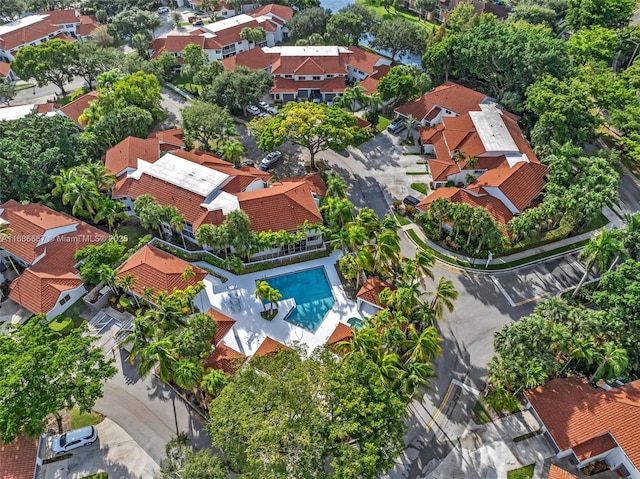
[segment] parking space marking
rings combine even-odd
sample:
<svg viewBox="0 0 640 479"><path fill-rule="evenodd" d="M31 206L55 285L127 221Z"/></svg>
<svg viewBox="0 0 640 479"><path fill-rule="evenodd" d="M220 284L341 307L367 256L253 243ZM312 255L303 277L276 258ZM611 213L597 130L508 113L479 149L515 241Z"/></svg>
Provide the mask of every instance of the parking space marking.
<svg viewBox="0 0 640 479"><path fill-rule="evenodd" d="M505 290L498 280L494 275L490 275L492 281L503 295L508 302L512 307L516 307L517 305L516 304Z"/></svg>

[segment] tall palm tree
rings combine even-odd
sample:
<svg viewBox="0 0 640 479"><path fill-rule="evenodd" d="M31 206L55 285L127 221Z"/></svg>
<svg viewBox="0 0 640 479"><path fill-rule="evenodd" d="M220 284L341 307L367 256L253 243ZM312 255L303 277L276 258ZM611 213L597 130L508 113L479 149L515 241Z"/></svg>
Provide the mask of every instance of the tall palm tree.
<svg viewBox="0 0 640 479"><path fill-rule="evenodd" d="M568 352L569 356L562 368L559 374L560 376L574 359L579 360L584 360L589 365L593 364L596 352L595 344L592 338L578 338L568 347Z"/></svg>
<svg viewBox="0 0 640 479"><path fill-rule="evenodd" d="M140 304L137 295L133 292L133 288L136 283L138 278L135 276L128 273L117 281L117 285L123 289L124 291L129 293L133 296L136 303L139 308Z"/></svg>
<svg viewBox="0 0 640 479"><path fill-rule="evenodd" d="M618 347L614 342L605 342L602 346L602 348L596 352L596 356L599 360L600 364L589 380L589 383L593 384L595 380L602 378L607 379L613 379L623 374L626 370L628 366L628 356L626 350Z"/></svg>
<svg viewBox="0 0 640 479"><path fill-rule="evenodd" d="M440 346L441 339L437 331L434 327L428 327L419 333L414 327L409 327L409 336L404 344L406 351L402 357L405 362L412 360L427 363L432 361L443 352Z"/></svg>
<svg viewBox="0 0 640 479"><path fill-rule="evenodd" d="M407 130L406 139L404 139L408 141L412 131L418 124L418 121L411 115L409 115L404 119L403 124Z"/></svg>
<svg viewBox="0 0 640 479"><path fill-rule="evenodd" d="M87 178L91 183L95 185L96 189L100 191L110 191L117 182L116 176L100 162L91 162L81 167L81 174Z"/></svg>
<svg viewBox="0 0 640 479"><path fill-rule="evenodd" d="M148 345L152 343L158 332L158 328L148 316L137 315L133 321L133 328L131 332L122 343L124 345L131 345L129 356L129 361L131 365L139 355Z"/></svg>
<svg viewBox="0 0 640 479"><path fill-rule="evenodd" d="M173 379L178 386L187 390L192 390L199 386L203 378L204 372L203 365L198 361L186 358L182 358L175 365L175 369L173 373Z"/></svg>
<svg viewBox="0 0 640 479"><path fill-rule="evenodd" d="M170 217L169 224L172 229L180 234L184 250L187 249L184 234L184 224L185 220L183 215L175 207L171 207L174 209Z"/></svg>
<svg viewBox="0 0 640 479"><path fill-rule="evenodd" d="M632 214L625 214L624 218L626 225L622 231L621 237L623 245L627 251L629 257L635 260L640 259L640 213L636 213Z"/></svg>
<svg viewBox="0 0 640 479"><path fill-rule="evenodd" d="M341 198L346 198L346 193L349 187L343 177L336 173L333 173L327 180L326 184L327 188L326 195Z"/></svg>
<svg viewBox="0 0 640 479"><path fill-rule="evenodd" d="M345 226L345 224L353 220L354 214L354 208L352 203L345 198L333 197L327 197L324 204L321 207L321 211L325 212L327 216L327 222L332 230L336 231Z"/></svg>
<svg viewBox="0 0 640 479"><path fill-rule="evenodd" d="M152 370L157 369L160 380L166 383L170 382L173 378L174 373L177 361L174 352L174 336L168 335L154 341L144 347L139 353L140 362L138 367L138 371L141 377L145 378Z"/></svg>
<svg viewBox="0 0 640 479"><path fill-rule="evenodd" d="M454 308L453 302L458 298L458 292L456 291L452 281L441 276L438 280L435 290L428 293L432 298L430 302L430 306L434 313L437 320L442 319L445 307L449 312L453 312Z"/></svg>
<svg viewBox="0 0 640 479"><path fill-rule="evenodd" d="M222 148L223 156L225 160L230 161L235 165L233 166L238 166L240 158L245 151L245 148L242 143L236 140L225 142Z"/></svg>
<svg viewBox="0 0 640 479"><path fill-rule="evenodd" d="M106 221L110 233L112 233L115 226L121 221L127 219L127 215L124 212L123 204L108 197L104 197L100 201L95 215L93 220L96 224L102 221Z"/></svg>
<svg viewBox="0 0 640 479"><path fill-rule="evenodd" d="M409 360L403 367L403 369L397 381L397 391L409 400L413 398L420 387L427 386L436 375L435 369L431 363L424 362L413 360Z"/></svg>
<svg viewBox="0 0 640 479"><path fill-rule="evenodd" d="M373 273L381 271L387 272L391 269L389 264L394 264L398 262L400 257L400 247L399 236L395 230L389 228L385 228L375 235L375 242L370 247L370 252L373 262Z"/></svg>
<svg viewBox="0 0 640 479"><path fill-rule="evenodd" d="M270 289L272 289L268 282L263 280L256 283L255 297L259 299L263 306L263 310L266 311L266 301L268 301Z"/></svg>
<svg viewBox="0 0 640 479"><path fill-rule="evenodd" d="M266 298L270 303L270 311L273 312L274 308L278 308L278 302L281 298L282 300L282 295L279 290L269 286L269 290Z"/></svg>
<svg viewBox="0 0 640 479"><path fill-rule="evenodd" d="M590 239L581 252L578 258L585 263L585 271L579 283L571 296L575 297L587 278L593 267L596 266L601 275L609 268L613 266L614 262L620 255L624 254L624 248L616 231L610 230L603 228L600 233Z"/></svg>
<svg viewBox="0 0 640 479"><path fill-rule="evenodd" d="M357 84L351 87L348 87L345 89L343 94L339 97L338 102L341 107L353 112L357 111L358 107L360 107L366 104L367 94L366 90L360 85Z"/></svg>

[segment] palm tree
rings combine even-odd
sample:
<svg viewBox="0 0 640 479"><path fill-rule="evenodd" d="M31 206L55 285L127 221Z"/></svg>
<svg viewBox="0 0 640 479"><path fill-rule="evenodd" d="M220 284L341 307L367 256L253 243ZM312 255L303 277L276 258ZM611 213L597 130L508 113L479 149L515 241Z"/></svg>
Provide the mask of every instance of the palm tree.
<svg viewBox="0 0 640 479"><path fill-rule="evenodd" d="M137 281L137 277L128 273L123 277L118 280L117 285L125 291L129 293L133 296L136 303L139 308L140 304L137 295L133 292L133 288Z"/></svg>
<svg viewBox="0 0 640 479"><path fill-rule="evenodd" d="M85 177L80 174L78 169L70 168L53 177L53 181L55 186L51 193L55 196L61 196L63 205L72 204L72 214L75 216L81 216L93 218L99 205L100 195L91 182Z"/></svg>
<svg viewBox="0 0 640 479"><path fill-rule="evenodd" d="M178 386L187 390L193 390L200 384L203 378L204 370L202 365L200 362L185 358L186 359L181 359L176 363L174 372L173 373L173 379Z"/></svg>
<svg viewBox="0 0 640 479"><path fill-rule="evenodd" d="M158 332L158 328L149 317L145 315L146 316L135 316L133 323L133 329L123 342L122 345L130 344L131 346L129 356L129 361L132 365L138 356L148 345L152 343Z"/></svg>
<svg viewBox="0 0 640 479"><path fill-rule="evenodd" d="M583 360L589 365L593 364L594 358L596 351L594 342L592 338L578 338L569 346L568 351L569 357L563 366L559 374L561 376L571 361L575 359L579 360Z"/></svg>
<svg viewBox="0 0 640 479"><path fill-rule="evenodd" d="M397 382L397 391L399 392L409 400L413 398L420 387L427 386L436 375L435 369L431 363L423 362L414 360L410 360L405 364Z"/></svg>
<svg viewBox="0 0 640 479"><path fill-rule="evenodd" d="M174 372L176 365L176 358L174 354L174 337L170 335L154 341L147 345L141 350L139 355L140 359L140 363L138 369L141 378L145 378L152 370L157 369L160 380L166 383L170 382L173 378Z"/></svg>
<svg viewBox="0 0 640 479"><path fill-rule="evenodd" d="M571 296L575 297L587 278L592 269L595 265L600 273L604 273L606 270L614 265L620 255L624 254L624 248L619 239L618 233L612 230L610 231L603 228L600 233L590 239L581 252L578 258L585 263L585 271L579 283Z"/></svg>
<svg viewBox="0 0 640 479"><path fill-rule="evenodd" d="M438 223L438 227L441 232L444 224L448 218L452 203L444 198L439 198L432 202L429 206L428 212L430 219Z"/></svg>
<svg viewBox="0 0 640 479"><path fill-rule="evenodd" d="M432 298L430 302L430 307L434 312L436 319L438 320L442 319L445 307L449 312L453 312L454 308L453 302L458 298L458 292L456 291L452 281L441 276L438 280L435 290L428 293Z"/></svg>
<svg viewBox="0 0 640 479"><path fill-rule="evenodd" d="M623 245L627 251L629 257L636 260L640 258L640 213L636 213L632 214L625 214L624 218L626 225L622 232L621 238Z"/></svg>
<svg viewBox="0 0 640 479"><path fill-rule="evenodd" d="M333 173L327 180L326 184L327 188L326 195L341 198L346 198L346 193L349 187L343 177L336 173Z"/></svg>
<svg viewBox="0 0 640 479"><path fill-rule="evenodd" d="M342 107L352 112L357 111L358 107L366 104L367 97L366 90L360 85L357 84L351 87L347 87L341 97L339 97L338 102Z"/></svg>
<svg viewBox="0 0 640 479"><path fill-rule="evenodd" d="M614 342L605 342L600 350L596 352L596 354L600 362L600 364L589 380L589 383L593 384L597 379L603 378L608 380L615 378L623 374L626 370L628 366L628 356L626 350L618 347Z"/></svg>
<svg viewBox="0 0 640 479"><path fill-rule="evenodd" d="M8 223L0 223L0 242L7 240L10 236L12 231L12 229L10 228Z"/></svg>
<svg viewBox="0 0 640 479"><path fill-rule="evenodd" d="M373 262L373 273L381 271L389 272L390 268L390 263L396 264L399 260L400 254L400 247L399 236L395 230L388 228L383 228L379 233L375 234L375 243L370 246L370 252Z"/></svg>
<svg viewBox="0 0 640 479"><path fill-rule="evenodd" d="M414 127L418 126L418 121L411 115L409 115L404 119L403 124L407 130L406 141L408 141L412 131Z"/></svg>
<svg viewBox="0 0 640 479"><path fill-rule="evenodd" d="M220 370L216 369L211 369L204 375L200 384L200 388L209 396L213 398L217 397L228 382L229 378L227 374Z"/></svg>
<svg viewBox="0 0 640 479"><path fill-rule="evenodd" d="M93 220L96 224L102 221L106 221L110 233L112 233L115 225L128 218L124 210L123 204L108 197L104 197L100 202L96 213Z"/></svg>
<svg viewBox="0 0 640 479"><path fill-rule="evenodd" d="M325 200L325 204L321 206L321 211L326 212L327 218L327 222L333 231L337 231L341 228L345 226L345 224L353 220L354 210L353 204L345 198L333 197L327 197Z"/></svg>
<svg viewBox="0 0 640 479"><path fill-rule="evenodd" d="M103 113L98 101L90 101L88 106L83 112L78 119L81 124L84 123L87 127L90 126L100 119Z"/></svg>
<svg viewBox="0 0 640 479"><path fill-rule="evenodd" d="M102 191L110 191L117 182L116 176L100 162L92 162L80 167L81 175L94 184L97 190Z"/></svg>
<svg viewBox="0 0 640 479"><path fill-rule="evenodd" d="M272 288L267 281L263 280L256 283L255 297L259 299L263 306L263 310L266 311L266 303L269 299L269 293Z"/></svg>
<svg viewBox="0 0 640 479"><path fill-rule="evenodd" d="M185 240L184 235L184 217L175 207L171 207L176 211L172 211L169 222L170 227L176 232L180 233L183 246L184 249L187 249Z"/></svg>
<svg viewBox="0 0 640 479"><path fill-rule="evenodd" d="M424 11L424 15L425 21L427 20L427 13L434 11L437 6L437 0L414 0L414 7L418 10L419 14L419 18L421 18Z"/></svg>
<svg viewBox="0 0 640 479"><path fill-rule="evenodd" d="M235 165L233 166L238 166L240 158L245 151L245 148L242 143L236 140L234 140L225 143L222 148L223 156L225 160L230 161Z"/></svg>
<svg viewBox="0 0 640 479"><path fill-rule="evenodd" d="M411 325L409 328L409 336L404 344L406 351L403 356L403 360L407 362L412 360L427 363L432 361L443 352L440 346L441 339L437 331L434 327L428 327L419 333Z"/></svg>
<svg viewBox="0 0 640 479"><path fill-rule="evenodd" d="M268 293L266 298L270 303L270 311L273 312L274 308L278 308L278 302L281 298L282 300L282 295L279 290L271 287L269 287Z"/></svg>

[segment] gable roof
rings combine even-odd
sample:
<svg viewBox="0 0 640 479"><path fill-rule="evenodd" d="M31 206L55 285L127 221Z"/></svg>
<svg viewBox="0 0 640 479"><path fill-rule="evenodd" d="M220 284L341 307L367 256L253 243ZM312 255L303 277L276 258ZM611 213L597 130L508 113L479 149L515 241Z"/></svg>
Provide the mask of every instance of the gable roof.
<svg viewBox="0 0 640 479"><path fill-rule="evenodd" d="M21 305L34 314L47 313L56 306L58 299L63 292L72 290L82 285L83 283L76 273L64 270L64 268L46 267L38 263L34 266L28 268L17 278L11 284L11 290L9 297L17 303Z"/></svg>
<svg viewBox="0 0 640 479"><path fill-rule="evenodd" d="M76 27L76 35L83 37L90 36L96 28L100 27L101 25L94 16L90 15L79 15L80 25Z"/></svg>
<svg viewBox="0 0 640 479"><path fill-rule="evenodd" d="M213 309L209 309L206 313L213 318L216 323L217 327L213 342L215 346L219 344L226 335L233 327L237 321L223 313L219 311Z"/></svg>
<svg viewBox="0 0 640 479"><path fill-rule="evenodd" d="M152 163L158 160L160 156L160 141L155 138L142 139L137 137L129 136L106 151L105 165L113 174L118 175L123 172L126 168L137 168L139 159Z"/></svg>
<svg viewBox="0 0 640 479"><path fill-rule="evenodd" d="M31 15L0 26L0 49L7 50L12 50L40 39L59 32L61 28L50 23L46 16L40 15Z"/></svg>
<svg viewBox="0 0 640 479"><path fill-rule="evenodd" d="M247 14L253 17L269 16L269 14L274 15L288 22L293 17L294 11L291 7L285 5L275 4L268 4L248 12Z"/></svg>
<svg viewBox="0 0 640 479"><path fill-rule="evenodd" d="M393 285L376 277L370 276L367 279L358 292L357 297L373 305L381 306L378 300L378 296L384 289L388 288L393 291L397 288Z"/></svg>
<svg viewBox="0 0 640 479"><path fill-rule="evenodd" d="M499 224L504 225L510 221L514 215L505 205L502 201L490 195L481 189L477 194L472 194L462 188L450 187L442 187L437 189L419 203L416 207L422 211L427 211L430 204L438 199L443 198L455 203L464 203L475 208L480 207L484 208L493 218Z"/></svg>
<svg viewBox="0 0 640 479"><path fill-rule="evenodd" d="M565 451L577 447L580 452L588 451L589 447L596 447L596 451L611 444L604 443L609 439L601 437L608 433L620 446L636 468L640 468L640 436L637 432L640 428L640 380L606 391L589 385L580 378L571 378L556 378L533 390L526 391L525 395L561 451ZM598 438L599 444L590 443L586 446L582 444Z"/></svg>
<svg viewBox="0 0 640 479"><path fill-rule="evenodd" d="M270 354L275 353L281 350L290 350L290 348L283 344L275 340L269 336L267 336L255 352L253 356L260 357L265 356Z"/></svg>
<svg viewBox="0 0 640 479"><path fill-rule="evenodd" d="M351 327L343 323L338 323L335 329L326 342L330 345L334 345L343 341L349 340L353 337L354 331Z"/></svg>
<svg viewBox="0 0 640 479"><path fill-rule="evenodd" d="M50 23L54 25L75 24L79 24L80 22L77 11L74 9L68 9L64 10L42 11L39 14L47 17L47 19Z"/></svg>
<svg viewBox="0 0 640 479"><path fill-rule="evenodd" d="M157 139L160 143L160 149L163 151L172 151L177 149L181 149L185 147L184 138L184 130L177 128L172 129L162 130L153 132L148 135L148 139Z"/></svg>
<svg viewBox="0 0 640 479"><path fill-rule="evenodd" d="M354 68L361 70L368 74L371 74L375 72L379 63L385 60L380 56L356 46L352 45L348 47L349 54L347 55L346 62Z"/></svg>
<svg viewBox="0 0 640 479"><path fill-rule="evenodd" d="M246 359L245 355L235 350L223 343L218 344L210 357L203 361L203 366L205 370L210 369L217 369L233 376L238 371Z"/></svg>
<svg viewBox="0 0 640 479"><path fill-rule="evenodd" d="M292 182L252 191L242 192L237 195L240 207L248 216L251 222L251 230L256 231L294 231L307 220L311 224L322 223L322 216L311 194L311 190L306 182Z"/></svg>
<svg viewBox="0 0 640 479"><path fill-rule="evenodd" d="M267 53L261 48L254 48L247 50L221 60L221 62L225 70L234 70L237 65L241 65L246 66L251 69L266 69L272 64L275 59L274 55Z"/></svg>
<svg viewBox="0 0 640 479"><path fill-rule="evenodd" d="M84 110L89 107L89 103L97 99L98 95L98 91L91 91L79 97L75 100L59 108L59 110L76 123L79 127L83 127L87 124L79 121L79 117L83 114Z"/></svg>
<svg viewBox="0 0 640 479"><path fill-rule="evenodd" d="M282 183L299 182L304 182L308 184L312 192L321 197L326 196L327 187L325 182L319 173L311 173L306 175L293 177L284 178L280 180Z"/></svg>
<svg viewBox="0 0 640 479"><path fill-rule="evenodd" d="M184 290L189 286L194 286L206 277L207 272L202 269L153 246L145 245L124 262L117 270L117 277L121 279L128 274L135 278L135 282L130 290L139 296L143 296L144 288L152 288L155 294L162 292L170 293L176 290ZM184 277L185 270L190 267L195 274L191 277Z"/></svg>
<svg viewBox="0 0 640 479"><path fill-rule="evenodd" d="M4 479L33 479L37 454L37 440L33 439L29 439L24 436L17 436L13 443L5 444L0 444L0 476Z"/></svg>
<svg viewBox="0 0 640 479"><path fill-rule="evenodd" d="M484 94L450 81L448 81L428 92L416 99L408 102L393 110L405 116L411 115L415 118L420 121L425 118L432 109L437 106L453 112L460 115L469 111L476 111L480 110L479 105L490 98Z"/></svg>

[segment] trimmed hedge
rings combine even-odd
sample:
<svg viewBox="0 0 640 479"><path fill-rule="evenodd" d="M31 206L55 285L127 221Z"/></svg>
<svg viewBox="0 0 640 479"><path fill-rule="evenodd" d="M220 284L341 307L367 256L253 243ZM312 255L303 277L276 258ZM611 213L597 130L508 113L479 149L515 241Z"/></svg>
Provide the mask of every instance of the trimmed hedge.
<svg viewBox="0 0 640 479"><path fill-rule="evenodd" d="M74 327L74 323L72 319L68 317L57 317L49 323L49 327L55 332L62 336L66 335L72 331Z"/></svg>

